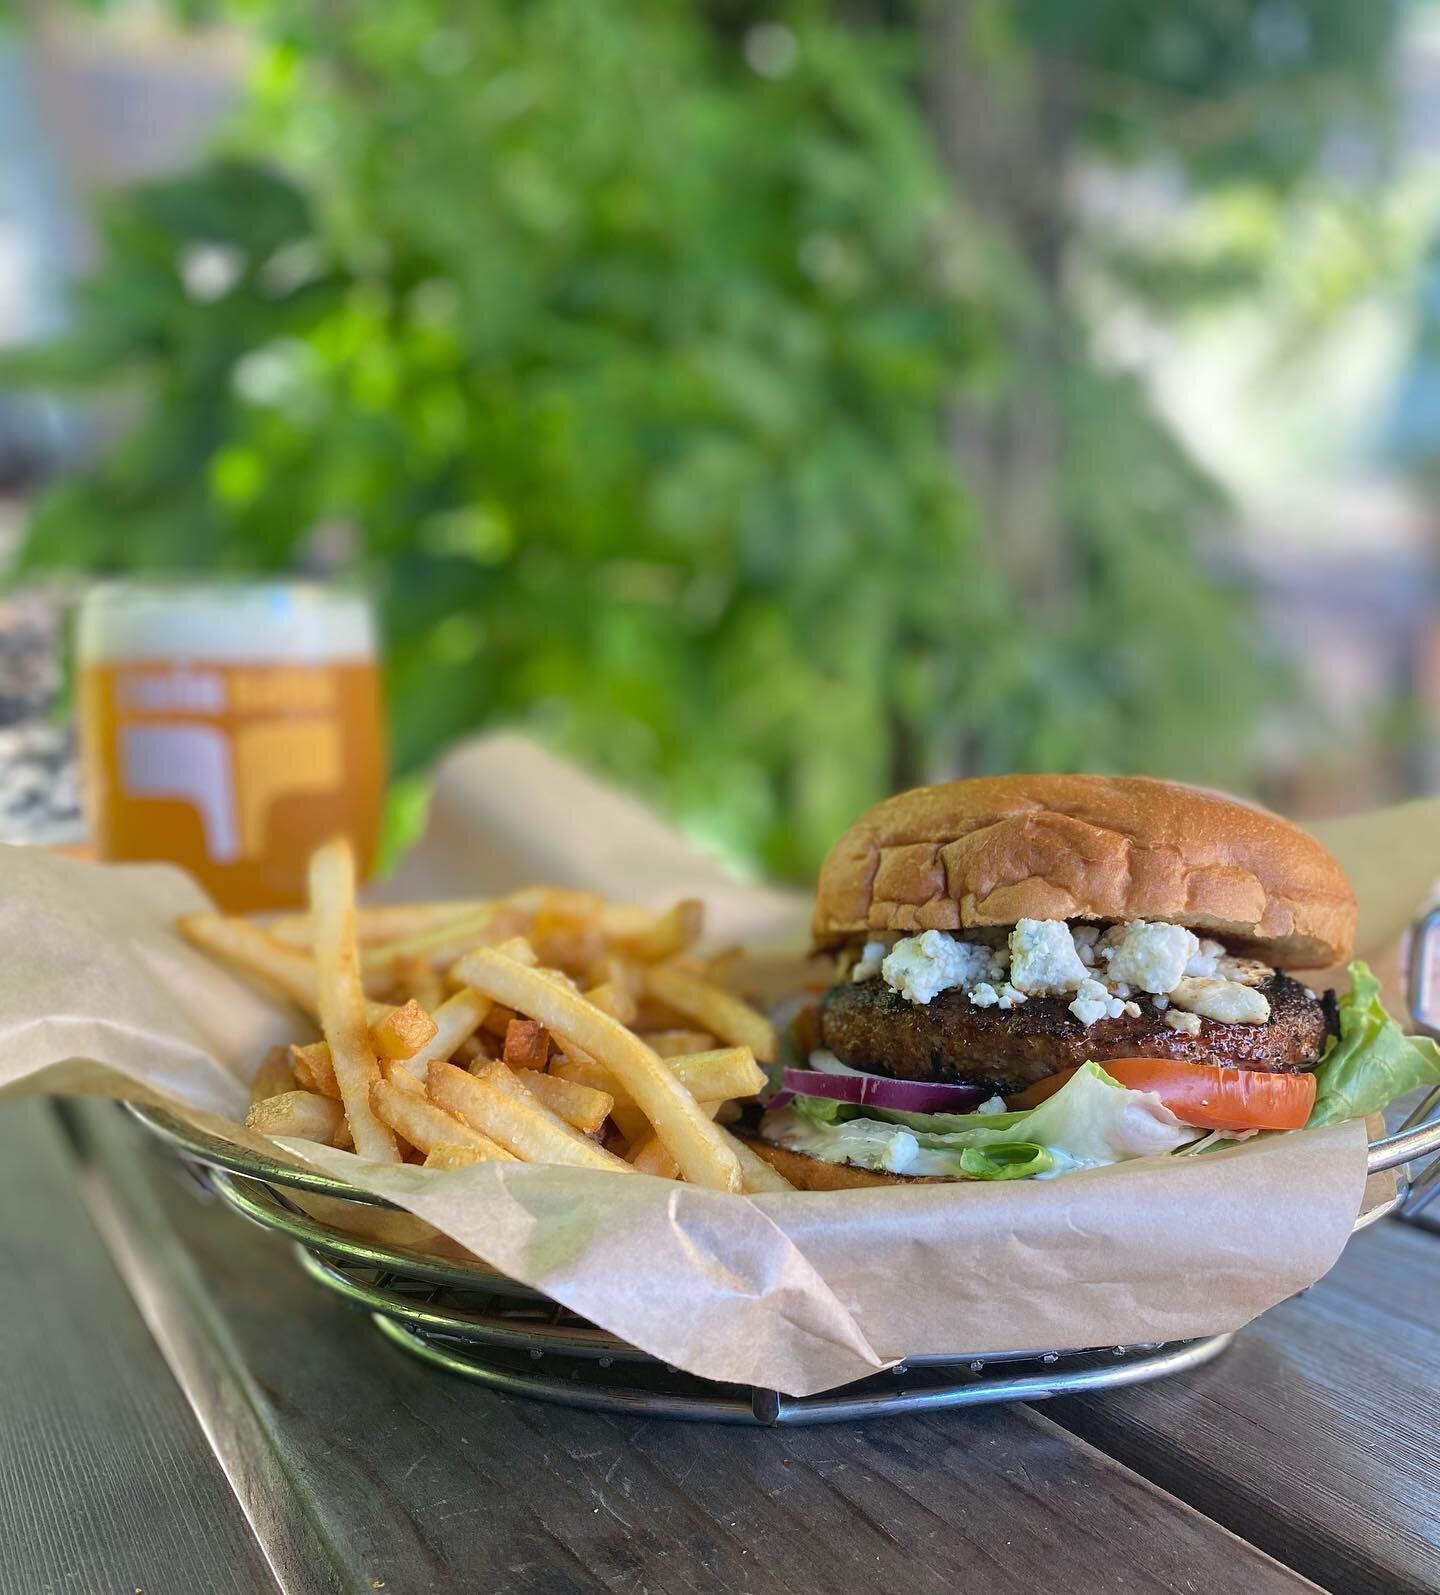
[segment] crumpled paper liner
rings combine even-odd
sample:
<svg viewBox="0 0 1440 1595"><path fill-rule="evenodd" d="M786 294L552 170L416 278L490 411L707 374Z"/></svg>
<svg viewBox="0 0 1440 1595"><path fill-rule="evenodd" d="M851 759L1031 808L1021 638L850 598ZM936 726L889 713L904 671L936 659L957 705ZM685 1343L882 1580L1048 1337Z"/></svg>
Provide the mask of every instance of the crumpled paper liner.
<svg viewBox="0 0 1440 1595"><path fill-rule="evenodd" d="M1232 1330L1321 1276L1337 1258L1359 1211L1385 1195L1365 1188L1365 1127L1357 1123L1251 1142L1201 1157L1146 1160L1042 1182L974 1183L735 1197L647 1177L493 1162L447 1172L367 1165L351 1154L295 1141L279 1144L288 1155L397 1203L406 1214L314 1212L352 1225L383 1224L441 1252L460 1247L663 1360L702 1376L807 1395L866 1376L905 1356L1057 1349L1180 1338ZM0 848L0 931L8 955L0 973L0 1089L98 1092L159 1102L197 1126L251 1147L267 1145L229 1121L244 1112L249 1078L268 1044L311 1033L290 1009L185 944L172 929L175 916L204 906L198 887L166 866L93 866L34 850ZM430 829L386 895L464 895L540 880L599 887L619 899L655 900L697 891L719 907L720 942L738 932L792 951L768 963L774 987L795 980L806 905L801 895L737 884L644 811L519 738L495 736L463 747L440 774ZM1428 896L1440 868L1440 804L1422 804L1346 822L1332 838L1362 896L1362 949L1373 955Z"/></svg>

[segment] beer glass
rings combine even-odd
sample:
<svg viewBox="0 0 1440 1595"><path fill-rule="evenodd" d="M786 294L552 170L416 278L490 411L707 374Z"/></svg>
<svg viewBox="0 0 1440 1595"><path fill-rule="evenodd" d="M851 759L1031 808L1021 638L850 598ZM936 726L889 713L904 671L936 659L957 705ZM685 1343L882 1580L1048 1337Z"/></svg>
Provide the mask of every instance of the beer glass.
<svg viewBox="0 0 1440 1595"><path fill-rule="evenodd" d="M77 638L81 746L88 821L96 854L106 860L166 860L189 870L227 912L289 907L304 902L308 855L337 833L349 835L362 868L376 848L384 783L382 715L371 612L359 595L306 582L219 583L113 582L93 588L80 608Z"/></svg>

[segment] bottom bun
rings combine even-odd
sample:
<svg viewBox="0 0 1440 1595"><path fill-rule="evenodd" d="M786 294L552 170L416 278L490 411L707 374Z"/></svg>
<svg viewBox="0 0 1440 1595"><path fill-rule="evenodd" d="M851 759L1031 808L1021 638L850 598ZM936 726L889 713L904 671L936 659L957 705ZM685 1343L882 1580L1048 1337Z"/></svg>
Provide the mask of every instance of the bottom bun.
<svg viewBox="0 0 1440 1595"><path fill-rule="evenodd" d="M902 1174L870 1169L850 1162L834 1163L776 1145L750 1135L742 1135L738 1138L774 1167L798 1189L815 1191L848 1189L887 1185L904 1185L922 1183L954 1183L967 1177L922 1176Z"/></svg>

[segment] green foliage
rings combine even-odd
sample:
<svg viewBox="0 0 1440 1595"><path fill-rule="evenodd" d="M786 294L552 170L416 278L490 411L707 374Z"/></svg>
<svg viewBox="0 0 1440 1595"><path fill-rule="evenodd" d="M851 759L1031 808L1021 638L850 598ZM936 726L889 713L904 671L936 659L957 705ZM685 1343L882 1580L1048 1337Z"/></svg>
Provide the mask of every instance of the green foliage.
<svg viewBox="0 0 1440 1595"><path fill-rule="evenodd" d="M1043 58L1058 65L1058 82L1084 123L1085 134L1115 155L1161 155L1182 163L1193 182L1283 188L1306 179L1335 138L1374 140L1382 125L1386 99L1384 70L1404 8L1398 0L1204 0L1203 4L1157 6L1150 0L1027 0L984 0L1006 15L1009 27Z"/></svg>
<svg viewBox="0 0 1440 1595"><path fill-rule="evenodd" d="M118 390L132 423L98 461L51 492L33 520L23 568L290 570L345 565L374 583L384 602L396 761L413 771L466 729L517 720L664 799L691 829L740 858L803 872L856 810L897 783L953 770L1086 765L1243 781L1262 672L1246 644L1242 606L1198 546L1216 509L1211 493L1128 381L1097 369L1061 307L1046 303L1007 244L954 200L912 93L920 56L913 27L853 29L820 4L790 6L763 74L746 63L743 7L725 25L660 0L350 0L251 0L233 6L267 41L247 108L221 156L190 176L131 194L107 216L105 266L80 291L72 337L30 363L32 377ZM952 401L982 410L1015 382L1010 340L1038 320L1059 326L1066 600L1061 611L1027 619L943 439ZM1066 8L1031 7L1030 27L1055 31Z"/></svg>

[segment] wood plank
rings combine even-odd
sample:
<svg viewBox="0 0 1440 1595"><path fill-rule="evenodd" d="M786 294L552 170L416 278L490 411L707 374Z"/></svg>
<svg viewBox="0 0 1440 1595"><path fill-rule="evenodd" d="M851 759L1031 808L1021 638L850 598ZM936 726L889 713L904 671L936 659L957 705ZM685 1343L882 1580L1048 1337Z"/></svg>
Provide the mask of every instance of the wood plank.
<svg viewBox="0 0 1440 1595"><path fill-rule="evenodd" d="M1186 1378L1093 1398L1073 1398L1048 1405L1050 1416L1285 1562L1342 1595L1429 1595L1440 1587L1440 1436L1434 1394L1440 1363L1440 1246L1425 1230L1387 1220L1355 1237L1329 1277L1257 1320L1218 1361Z"/></svg>
<svg viewBox="0 0 1440 1595"><path fill-rule="evenodd" d="M381 1340L364 1318L300 1275L287 1246L214 1206L202 1206L153 1170L145 1200L174 1229L234 1348L245 1401L262 1413L291 1484L350 1587L437 1592L619 1591L888 1592L935 1595L982 1586L989 1595L1032 1595L1037 1586L1086 1591L1115 1585L1118 1569L1130 1591L1244 1590L1259 1595L1313 1587L1037 1414L1023 1409L976 1411L850 1426L768 1431L613 1418L500 1396L423 1366ZM123 1170L135 1168L134 1130L105 1107L93 1107L97 1156Z"/></svg>
<svg viewBox="0 0 1440 1595"><path fill-rule="evenodd" d="M274 1587L232 1494L107 1254L76 1190L73 1156L48 1105L33 1100L0 1103L0 1259L4 1280L0 1314L0 1592L34 1595L145 1591L149 1595L253 1595Z"/></svg>

